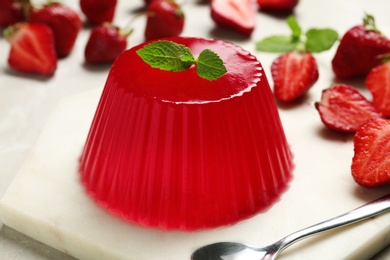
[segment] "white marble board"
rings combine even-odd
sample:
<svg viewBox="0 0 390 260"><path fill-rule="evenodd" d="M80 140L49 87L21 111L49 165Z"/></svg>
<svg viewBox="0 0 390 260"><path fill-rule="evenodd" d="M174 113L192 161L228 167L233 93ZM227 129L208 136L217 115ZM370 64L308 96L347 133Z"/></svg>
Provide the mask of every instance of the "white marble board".
<svg viewBox="0 0 390 260"><path fill-rule="evenodd" d="M388 187L372 190L361 188L354 183L350 174L350 166L353 153L352 137L333 133L324 128L312 104L320 98L321 90L327 87L335 80L330 69L330 61L335 49L317 56L320 69L320 79L302 102L287 106L278 106L289 142L295 155L296 168L291 186L280 201L268 211L234 226L199 232L170 232L145 228L124 222L95 205L85 193L79 182L77 171L77 162L104 83L102 79L94 90L81 93L64 99L56 108L18 173L0 202L0 217L4 224L33 238L79 259L133 259L142 260L155 259L170 260L189 259L193 250L207 243L224 240L239 241L257 245L268 244L291 232L353 209L388 192ZM304 241L289 248L281 255L281 259L363 259L371 256L390 243L390 215L388 213L367 221ZM335 0L321 1L302 0L295 14L303 27L334 27L341 33L360 21L365 11L375 14L384 33L390 34L390 21L385 6L390 6L385 0L371 1L365 0L340 2ZM268 76L270 64L276 55L254 52L254 41L273 33L288 33L283 19L269 14L259 13L257 29L250 40L230 36L215 29L208 15L208 7L200 2L186 4L183 9L189 13L184 36L225 37L255 54L263 64ZM125 16L142 4L121 2L120 22L126 21ZM92 81L91 74L81 72L72 84L85 85ZM141 33L136 33L130 45L141 42ZM360 81L350 81L363 91L368 96ZM64 73L59 76L63 80L72 76ZM51 81L41 83L51 86ZM76 7L75 1L68 1ZM81 59L72 55L71 59ZM84 30L84 41L87 34Z"/></svg>

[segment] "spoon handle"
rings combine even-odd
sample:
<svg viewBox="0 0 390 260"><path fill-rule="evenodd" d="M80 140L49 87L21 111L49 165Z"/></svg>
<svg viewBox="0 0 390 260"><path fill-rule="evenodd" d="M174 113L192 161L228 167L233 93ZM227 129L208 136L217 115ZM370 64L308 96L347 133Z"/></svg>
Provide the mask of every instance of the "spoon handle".
<svg viewBox="0 0 390 260"><path fill-rule="evenodd" d="M350 224L369 218L384 212L390 209L390 194L389 194L382 197L364 205L351 211L333 218L297 231L285 237L278 242L280 246L280 250L278 250L278 254L284 249L294 243L304 238L329 230L333 229Z"/></svg>

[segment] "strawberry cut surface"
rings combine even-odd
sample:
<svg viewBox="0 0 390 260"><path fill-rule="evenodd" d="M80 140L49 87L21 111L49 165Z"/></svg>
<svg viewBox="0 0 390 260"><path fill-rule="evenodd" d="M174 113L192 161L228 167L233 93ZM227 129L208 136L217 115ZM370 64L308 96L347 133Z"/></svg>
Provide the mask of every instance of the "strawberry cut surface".
<svg viewBox="0 0 390 260"><path fill-rule="evenodd" d="M365 187L375 187L390 183L390 121L385 119L370 119L358 129L354 138L354 155L351 168L354 180L359 184Z"/></svg>
<svg viewBox="0 0 390 260"><path fill-rule="evenodd" d="M212 0L211 3L211 17L219 26L234 30L246 36L250 36L254 29L256 24L256 15L257 9L256 3L252 0Z"/></svg>
<svg viewBox="0 0 390 260"><path fill-rule="evenodd" d="M274 92L276 99L282 102L290 102L301 96L311 88L318 79L319 74L316 62L313 56L310 52L298 53L300 52L291 51L280 56L272 63L271 70L272 76L274 83Z"/></svg>
<svg viewBox="0 0 390 260"><path fill-rule="evenodd" d="M364 96L350 85L341 84L337 84L323 91L321 101L314 104L320 115L321 119L325 126L333 130L349 133L354 133L366 120L373 118L382 118L383 116L374 106L371 102L367 100Z"/></svg>
<svg viewBox="0 0 390 260"><path fill-rule="evenodd" d="M147 43L128 49L113 63L82 154L80 168L81 179L90 195L101 205L125 220L145 226L173 230L195 230L230 225L265 210L275 203L286 190L292 177L292 156L279 117L276 105L263 70L256 58L237 46L222 41L191 38L174 37L168 39L188 47L196 57L203 49L210 49L216 52L226 64L227 72L222 77L211 81L198 77L193 68L180 72L171 72L153 68L147 64L135 52Z"/></svg>
<svg viewBox="0 0 390 260"><path fill-rule="evenodd" d="M366 85L372 94L373 98L373 103L377 109L387 117L390 117L390 62L386 62L386 63L378 66L371 70L366 79Z"/></svg>
<svg viewBox="0 0 390 260"><path fill-rule="evenodd" d="M35 73L45 75L53 75L57 67L57 60L54 43L54 37L52 31L48 26L41 24L26 24L18 24L12 27L6 32L8 41L11 43L11 48L8 60L9 65L14 69L18 71Z"/></svg>

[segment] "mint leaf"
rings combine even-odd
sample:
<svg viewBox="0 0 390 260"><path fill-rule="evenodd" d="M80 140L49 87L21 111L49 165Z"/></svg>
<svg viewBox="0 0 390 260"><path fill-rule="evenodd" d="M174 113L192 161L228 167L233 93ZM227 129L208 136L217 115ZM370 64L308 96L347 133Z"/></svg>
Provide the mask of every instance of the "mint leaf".
<svg viewBox="0 0 390 260"><path fill-rule="evenodd" d="M136 52L142 59L145 63L149 64L152 68L156 68L167 71L178 72L186 70L190 68L194 63L196 66L196 71L199 77L209 80L213 80L217 79L227 72L223 62L219 56L214 52L208 49L203 50L197 59L195 59L189 48L184 45L165 40L162 40L151 43L136 51Z"/></svg>
<svg viewBox="0 0 390 260"><path fill-rule="evenodd" d="M205 79L212 80L218 79L220 77L225 73L227 72L226 68L223 63L223 62L219 56L214 52L208 49L204 49L200 54L197 60L196 65L196 71L199 76Z"/></svg>
<svg viewBox="0 0 390 260"><path fill-rule="evenodd" d="M292 41L292 39L290 36L278 35L274 35L276 36L271 36L264 39L256 43L256 49L259 51L269 52L276 53L283 53L294 50L296 49L299 42Z"/></svg>
<svg viewBox="0 0 390 260"><path fill-rule="evenodd" d="M162 70L178 72L188 69L196 61L192 54L189 48L181 44L179 44L169 41L163 40L153 42L136 51L136 52L143 60L145 62L150 65L154 68L158 68Z"/></svg>
<svg viewBox="0 0 390 260"><path fill-rule="evenodd" d="M335 31L331 29L311 29L306 32L306 39L305 48L313 53L318 53L327 50L329 50L338 39L338 33Z"/></svg>
<svg viewBox="0 0 390 260"><path fill-rule="evenodd" d="M287 23L291 30L292 34L292 41L299 41L302 33L302 30L300 26L295 18L296 17L290 16L287 19Z"/></svg>
<svg viewBox="0 0 390 260"><path fill-rule="evenodd" d="M316 53L324 51L329 50L338 39L338 33L331 29L319 29L313 28L309 30L305 33L305 37L302 36L302 29L294 16L289 16L287 19L287 23L291 31L291 36L286 36L280 35L270 36L260 41L256 42L256 50L260 51L278 53L285 53L291 51L296 51L300 52L305 51L309 51L313 53ZM372 20L369 17L368 20Z"/></svg>

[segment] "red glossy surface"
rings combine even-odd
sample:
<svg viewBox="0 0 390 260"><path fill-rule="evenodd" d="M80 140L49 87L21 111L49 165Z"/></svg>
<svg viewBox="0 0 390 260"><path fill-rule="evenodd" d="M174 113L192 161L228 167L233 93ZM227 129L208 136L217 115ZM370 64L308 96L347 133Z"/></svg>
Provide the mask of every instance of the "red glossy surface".
<svg viewBox="0 0 390 260"><path fill-rule="evenodd" d="M162 100L177 102L217 101L224 98L228 98L256 84L259 80L263 71L258 65L258 61L238 47L221 42L210 44L206 40L202 39L195 41L188 38L180 38L179 43L186 45L191 49L195 57L198 57L200 52L206 48L210 49L217 53L225 63L227 69L227 73L217 80L210 81L196 76L195 65L188 70L180 72L170 72L157 69L153 69L140 58L135 51L128 52L120 59L118 59L115 65L112 69L111 73L116 76L117 85L140 96L151 97ZM136 50L144 45L133 48Z"/></svg>
<svg viewBox="0 0 390 260"><path fill-rule="evenodd" d="M290 182L293 165L290 151L280 121L276 106L266 78L258 61L248 53L233 45L216 41L187 38L172 38L172 40L186 44L196 53L205 48L216 50L225 62L229 72L224 77L210 83L195 75L192 70L181 73L164 72L145 65L134 53L135 49L129 50L114 63L106 83L81 159L80 169L82 180L91 196L99 203L124 219L147 226L169 229L194 230L232 224L264 210L277 201Z"/></svg>

